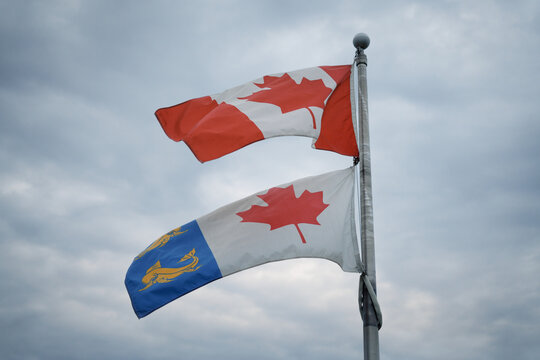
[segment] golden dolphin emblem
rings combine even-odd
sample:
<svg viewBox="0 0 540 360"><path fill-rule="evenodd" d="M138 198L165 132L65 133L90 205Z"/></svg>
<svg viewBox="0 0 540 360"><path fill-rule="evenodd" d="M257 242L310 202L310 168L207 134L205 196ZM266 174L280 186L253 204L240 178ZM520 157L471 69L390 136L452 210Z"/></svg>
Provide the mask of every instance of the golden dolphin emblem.
<svg viewBox="0 0 540 360"><path fill-rule="evenodd" d="M191 272L195 271L201 267L197 266L199 259L195 255L195 249L193 249L180 260L178 262L186 261L192 259L191 263L185 266L178 268L162 268L159 260L152 266L146 271L146 275L141 279L142 283L146 285L146 286L138 291L141 291L145 290L157 283L166 283L174 280L180 275L186 272Z"/></svg>
<svg viewBox="0 0 540 360"><path fill-rule="evenodd" d="M181 231L181 227L179 227L167 233L156 240L136 257L135 258L134 260L137 260L144 256L144 255L150 251L163 246L173 237L184 233L188 231L189 230Z"/></svg>

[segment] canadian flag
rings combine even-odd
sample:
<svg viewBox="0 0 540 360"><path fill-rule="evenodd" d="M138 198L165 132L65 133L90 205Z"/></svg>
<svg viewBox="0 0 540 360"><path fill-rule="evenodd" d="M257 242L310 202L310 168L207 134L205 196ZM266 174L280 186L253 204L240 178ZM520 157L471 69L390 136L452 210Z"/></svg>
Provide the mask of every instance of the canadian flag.
<svg viewBox="0 0 540 360"><path fill-rule="evenodd" d="M351 112L350 64L338 66L322 66L266 76L214 95L197 98L169 107L158 109L155 114L167 136L175 141L183 141L187 144L199 161L204 162L218 158L257 141L272 137L291 135L313 137L313 148L332 151L349 156L357 156L358 152Z"/></svg>

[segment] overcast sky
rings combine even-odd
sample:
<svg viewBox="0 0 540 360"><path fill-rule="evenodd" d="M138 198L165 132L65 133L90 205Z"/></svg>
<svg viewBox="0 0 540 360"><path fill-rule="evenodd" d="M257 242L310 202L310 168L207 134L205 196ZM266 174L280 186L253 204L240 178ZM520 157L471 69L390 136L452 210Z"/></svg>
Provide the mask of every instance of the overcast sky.
<svg viewBox="0 0 540 360"><path fill-rule="evenodd" d="M372 37L367 53L378 292L384 318L380 339L381 359L540 359L540 4L536 1L138 1L6 1L0 1L0 330L1 359L362 359L362 324L357 305L358 274L343 273L336 264L322 260L290 260L261 266L219 280L179 299L138 321L122 281L133 257L163 233L246 195L292 180L350 166L351 158L312 149L309 138L292 137L266 140L214 161L200 165L185 145L168 140L152 113L158 108L218 92L268 74L321 65L349 64L355 55L351 39L360 31Z"/></svg>

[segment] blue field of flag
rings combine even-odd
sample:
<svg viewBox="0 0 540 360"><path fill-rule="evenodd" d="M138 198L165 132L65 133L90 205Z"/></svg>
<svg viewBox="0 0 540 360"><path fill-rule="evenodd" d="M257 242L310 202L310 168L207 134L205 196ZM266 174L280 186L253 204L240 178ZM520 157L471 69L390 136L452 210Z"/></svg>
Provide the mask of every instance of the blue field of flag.
<svg viewBox="0 0 540 360"><path fill-rule="evenodd" d="M211 251L196 221L192 221L164 235L155 241L135 258L126 275L125 284L135 312L139 318L146 316L155 310L177 298L223 276Z"/></svg>

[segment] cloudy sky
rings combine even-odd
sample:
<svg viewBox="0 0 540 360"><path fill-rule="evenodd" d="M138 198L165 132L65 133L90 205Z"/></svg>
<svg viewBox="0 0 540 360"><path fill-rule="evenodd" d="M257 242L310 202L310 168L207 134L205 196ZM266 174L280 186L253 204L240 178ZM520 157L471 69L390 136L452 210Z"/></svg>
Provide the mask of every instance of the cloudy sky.
<svg viewBox="0 0 540 360"><path fill-rule="evenodd" d="M371 46L367 49L378 291L384 317L380 338L381 359L540 359L540 106L540 4L536 1L191 1L4 1L0 2L0 270L3 278L0 294L0 358L5 359L362 359L362 325L357 306L358 274L345 273L330 261L302 259L278 262L235 274L195 291L138 321L122 282L133 257L161 234L230 202L284 182L350 166L351 158L311 149L311 139L290 137L259 142L218 160L200 164L184 144L167 139L153 115L157 108L221 91L268 74L321 65L349 64L355 56L351 38L360 31L371 35Z"/></svg>

